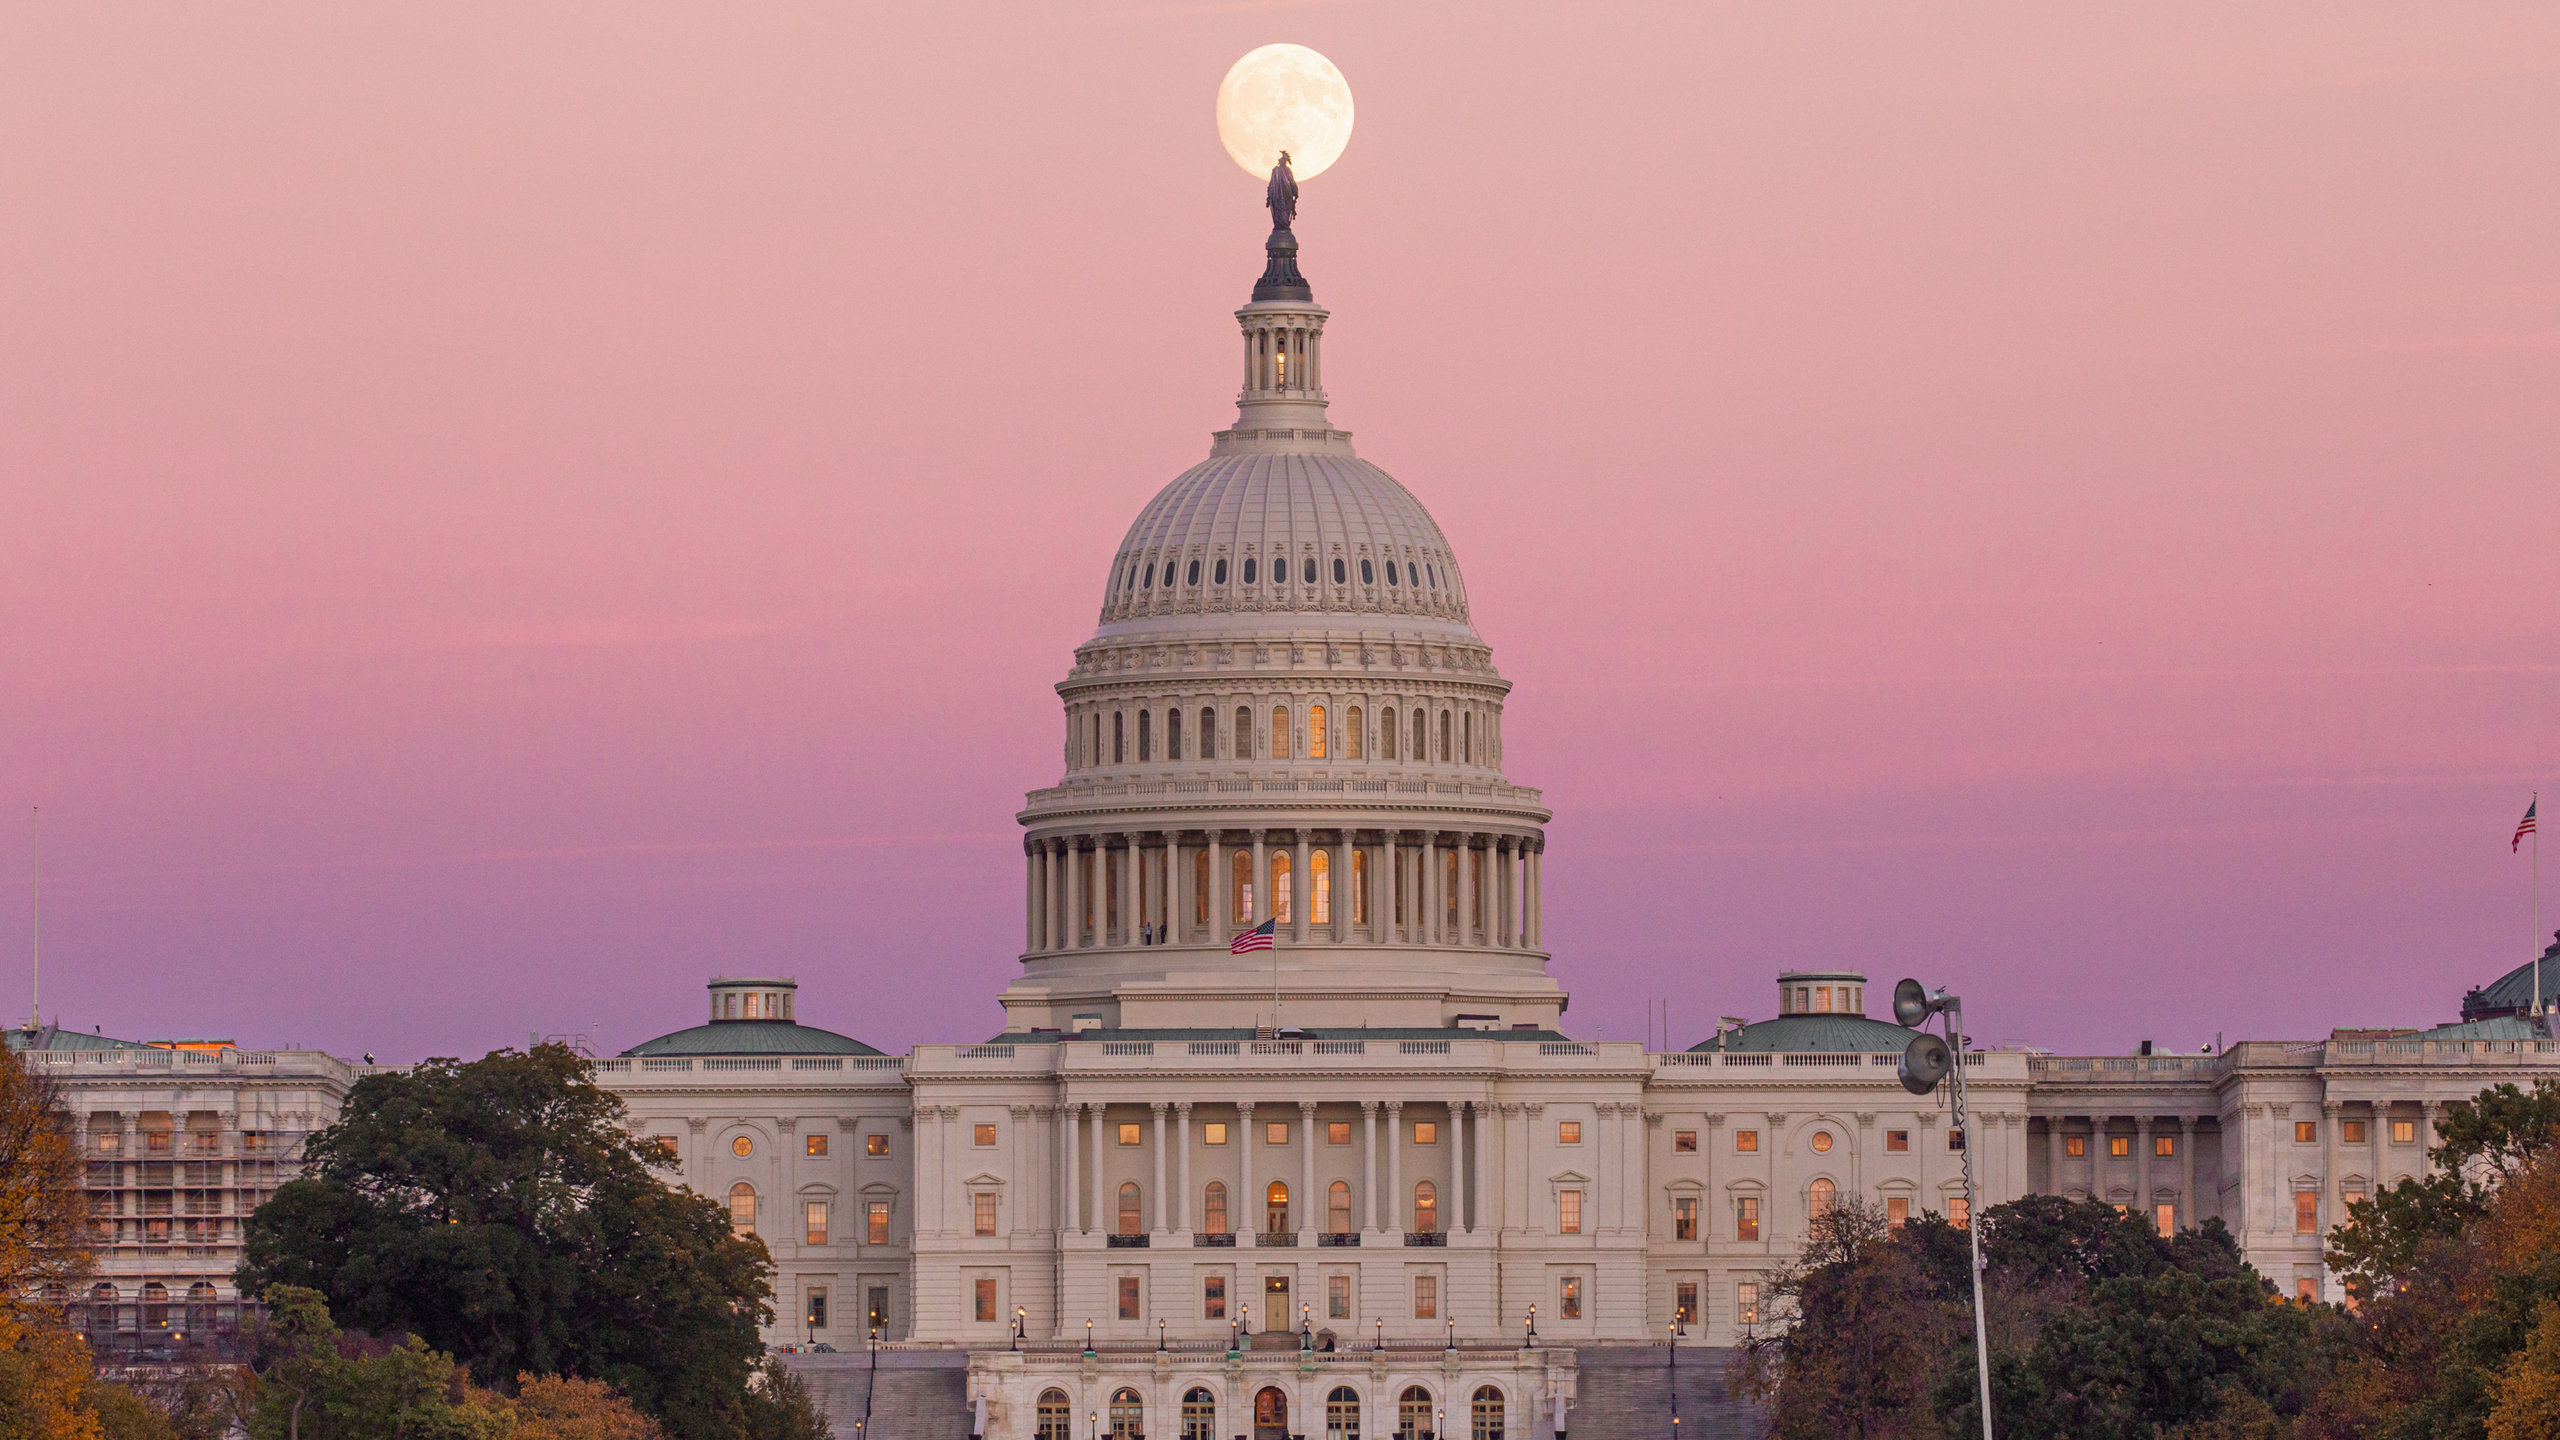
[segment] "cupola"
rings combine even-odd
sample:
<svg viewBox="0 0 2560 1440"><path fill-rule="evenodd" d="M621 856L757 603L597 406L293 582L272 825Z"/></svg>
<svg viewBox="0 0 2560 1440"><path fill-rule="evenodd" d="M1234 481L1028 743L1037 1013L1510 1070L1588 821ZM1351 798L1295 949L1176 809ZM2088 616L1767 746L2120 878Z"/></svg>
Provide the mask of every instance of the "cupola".
<svg viewBox="0 0 2560 1440"><path fill-rule="evenodd" d="M1779 976L1779 1015L1826 1014L1864 1015L1864 986L1867 977L1861 971L1783 971Z"/></svg>
<svg viewBox="0 0 2560 1440"><path fill-rule="evenodd" d="M733 1021L793 1021L796 981L788 978L716 978L709 982L710 1020L715 1023Z"/></svg>

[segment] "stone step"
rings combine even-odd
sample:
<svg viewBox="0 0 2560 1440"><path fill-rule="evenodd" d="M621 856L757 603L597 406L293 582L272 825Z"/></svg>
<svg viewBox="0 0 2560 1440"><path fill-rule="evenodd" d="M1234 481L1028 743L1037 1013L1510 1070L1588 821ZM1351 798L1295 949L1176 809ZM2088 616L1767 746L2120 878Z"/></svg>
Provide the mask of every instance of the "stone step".
<svg viewBox="0 0 2560 1440"><path fill-rule="evenodd" d="M1577 1345L1577 1402L1567 1411L1570 1434L1580 1440L1672 1440L1671 1358L1665 1345ZM1761 1440L1768 1432L1768 1417L1760 1407L1725 1395L1726 1373L1739 1352L1730 1349L1682 1346L1677 1357L1679 1440Z"/></svg>
<svg viewBox="0 0 2560 1440"><path fill-rule="evenodd" d="M781 1358L807 1385L838 1440L939 1440L969 1440L970 1409L966 1392L968 1354L960 1350L940 1351L884 1351L878 1356L876 1394L872 1357L864 1353L817 1354L795 1353ZM868 1413L869 1421L858 1433L856 1426Z"/></svg>

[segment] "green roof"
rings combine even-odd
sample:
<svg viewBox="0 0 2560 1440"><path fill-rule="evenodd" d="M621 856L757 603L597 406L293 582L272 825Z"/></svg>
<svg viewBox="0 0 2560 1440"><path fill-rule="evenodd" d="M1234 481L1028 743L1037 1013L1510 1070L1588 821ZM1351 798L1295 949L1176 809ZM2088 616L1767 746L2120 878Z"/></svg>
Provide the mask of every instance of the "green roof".
<svg viewBox="0 0 2560 1440"><path fill-rule="evenodd" d="M33 1030L19 1025L6 1030L6 1045L11 1052L42 1051L52 1052L144 1050L162 1048L96 1034L67 1031L53 1025Z"/></svg>
<svg viewBox="0 0 2560 1440"><path fill-rule="evenodd" d="M1570 1042L1570 1037L1548 1029L1497 1029L1481 1030L1440 1027L1287 1027L1279 1039L1316 1041L1489 1039L1524 1042ZM1125 1029L1098 1028L1079 1033L1048 1031L1002 1033L985 1043L1039 1043L1087 1041L1147 1041L1151 1042L1244 1041L1258 1039L1258 1032L1250 1028L1191 1028Z"/></svg>
<svg viewBox="0 0 2560 1440"><path fill-rule="evenodd" d="M833 1032L785 1021L753 1020L720 1020L657 1037L621 1052L624 1057L768 1055L853 1055L876 1056L884 1053L857 1040Z"/></svg>
<svg viewBox="0 0 2560 1440"><path fill-rule="evenodd" d="M1862 1053L1904 1051L1915 1032L1897 1025L1852 1014L1802 1014L1783 1016L1745 1026L1725 1034L1720 1041L1711 1040L1692 1047L1693 1051Z"/></svg>

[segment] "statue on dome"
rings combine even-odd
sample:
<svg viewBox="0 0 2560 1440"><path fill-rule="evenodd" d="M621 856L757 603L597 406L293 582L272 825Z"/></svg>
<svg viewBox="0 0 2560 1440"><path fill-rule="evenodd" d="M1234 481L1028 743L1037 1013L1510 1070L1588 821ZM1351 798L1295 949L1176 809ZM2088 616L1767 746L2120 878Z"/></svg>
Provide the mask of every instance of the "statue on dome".
<svg viewBox="0 0 2560 1440"><path fill-rule="evenodd" d="M1266 191L1266 204L1272 214L1274 232L1290 231L1297 206L1298 188L1291 169L1289 153L1283 149L1271 174Z"/></svg>

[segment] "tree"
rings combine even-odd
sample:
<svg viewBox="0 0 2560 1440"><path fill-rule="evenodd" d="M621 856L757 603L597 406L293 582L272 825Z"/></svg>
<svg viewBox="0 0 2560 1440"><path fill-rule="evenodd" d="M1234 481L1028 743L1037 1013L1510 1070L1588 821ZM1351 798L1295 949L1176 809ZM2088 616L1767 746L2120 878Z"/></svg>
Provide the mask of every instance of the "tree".
<svg viewBox="0 0 2560 1440"><path fill-rule="evenodd" d="M474 1062L434 1058L403 1074L367 1075L352 1088L340 1122L307 1141L305 1175L281 1188L252 1218L238 1281L249 1294L283 1284L316 1290L347 1326L376 1335L409 1334L461 1360L477 1383L500 1388L524 1373L599 1379L628 1396L678 1440L722 1440L751 1433L748 1383L763 1349L757 1327L770 1320L769 1260L760 1240L735 1236L720 1205L660 1179L671 1160L624 1131L621 1100L593 1084L586 1061L562 1045L500 1051Z"/></svg>
<svg viewBox="0 0 2560 1440"><path fill-rule="evenodd" d="M1793 1264L1769 1277L1771 1312L1793 1320L1783 1331L1747 1340L1731 1382L1735 1391L1770 1406L1773 1434L1784 1440L1823 1440L1827 1437L1934 1437L1944 1433L1929 1397L1962 1325L1969 1325L1968 1299L1956 1288L1964 1283L1961 1233L1953 1266L1929 1241L1895 1234L1876 1208L1853 1196L1813 1220L1805 1248Z"/></svg>
<svg viewBox="0 0 2560 1440"><path fill-rule="evenodd" d="M258 1382L247 1428L252 1440L504 1440L513 1431L513 1418L502 1401L466 1385L462 1370L450 1356L432 1351L414 1336L389 1345L342 1334L317 1291L280 1284L267 1291L270 1319L261 1334L253 1369Z"/></svg>
<svg viewBox="0 0 2560 1440"><path fill-rule="evenodd" d="M2350 1293L2361 1302L2409 1280L2432 1245L2454 1240L2488 1215L2497 1193L2509 1180L2540 1163L2560 1138L2560 1082L2544 1077L2528 1093L2507 1082L2484 1089L2470 1104L2452 1108L2435 1128L2439 1143L2427 1175L2407 1178L2349 1207L2347 1222L2332 1230L2327 1243L2327 1263L2341 1274Z"/></svg>
<svg viewBox="0 0 2560 1440"><path fill-rule="evenodd" d="M518 1392L512 1408L517 1423L510 1440L661 1440L663 1433L655 1422L602 1382L527 1374L518 1376Z"/></svg>
<svg viewBox="0 0 2560 1440"><path fill-rule="evenodd" d="M48 1285L64 1284L84 1273L88 1262L81 1159L55 1085L13 1053L0 1048L0 1305L20 1306Z"/></svg>

